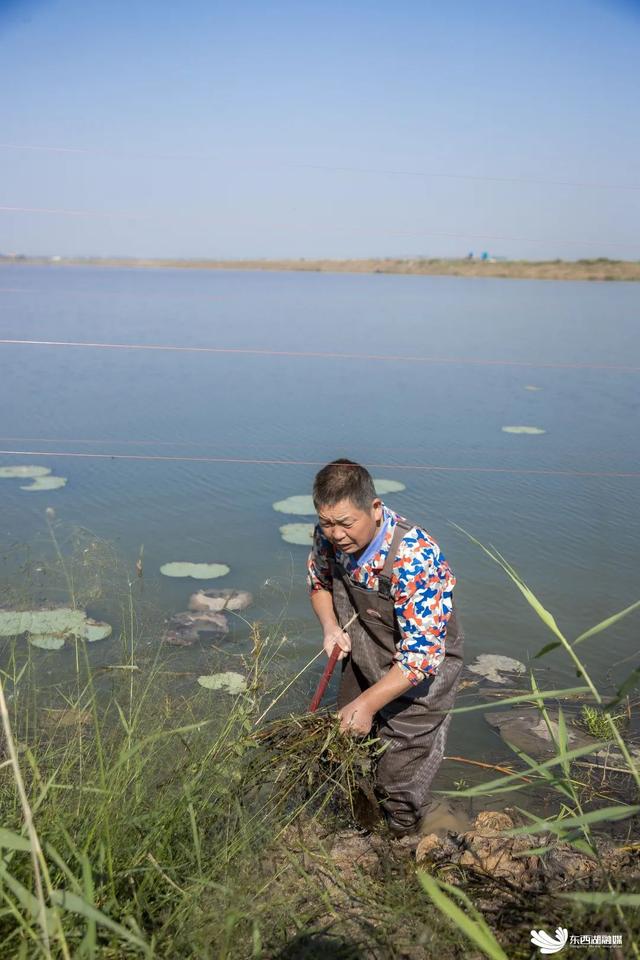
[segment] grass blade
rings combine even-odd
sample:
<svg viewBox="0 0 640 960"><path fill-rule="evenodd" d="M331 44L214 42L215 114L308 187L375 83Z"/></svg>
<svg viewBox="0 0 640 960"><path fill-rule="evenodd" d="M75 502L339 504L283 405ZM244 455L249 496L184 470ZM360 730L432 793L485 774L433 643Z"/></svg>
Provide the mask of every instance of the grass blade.
<svg viewBox="0 0 640 960"><path fill-rule="evenodd" d="M458 929L480 949L491 960L509 960L482 918L473 919L469 916L445 894L437 880L424 871L419 869L417 875L421 885L436 907L455 924ZM470 906L468 900L466 905Z"/></svg>

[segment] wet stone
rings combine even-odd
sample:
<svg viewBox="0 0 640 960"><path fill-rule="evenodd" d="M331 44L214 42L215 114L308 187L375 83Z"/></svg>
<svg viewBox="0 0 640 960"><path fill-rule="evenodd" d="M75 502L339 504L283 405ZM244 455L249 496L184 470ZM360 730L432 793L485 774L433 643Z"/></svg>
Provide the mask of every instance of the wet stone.
<svg viewBox="0 0 640 960"><path fill-rule="evenodd" d="M186 611L174 615L168 622L163 638L169 644L179 646L189 646L198 641L209 638L226 636L229 631L229 625L226 617L222 613L205 611L197 612Z"/></svg>
<svg viewBox="0 0 640 960"><path fill-rule="evenodd" d="M556 755L556 749L544 720L536 707L524 707L524 708L505 711L484 713L484 717L488 724L497 729L503 739L537 759L546 759ZM570 749L598 742L587 733L567 723L567 736ZM558 711L551 708L547 708L554 737L558 738Z"/></svg>
<svg viewBox="0 0 640 960"><path fill-rule="evenodd" d="M189 611L201 611L218 612L226 610L233 611L243 610L253 603L253 597L248 591L229 589L200 590L191 595L189 602Z"/></svg>

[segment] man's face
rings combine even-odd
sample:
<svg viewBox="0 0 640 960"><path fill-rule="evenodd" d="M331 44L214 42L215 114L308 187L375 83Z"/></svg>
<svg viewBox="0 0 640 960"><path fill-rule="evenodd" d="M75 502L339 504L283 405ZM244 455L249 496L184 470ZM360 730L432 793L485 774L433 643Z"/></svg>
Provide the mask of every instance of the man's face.
<svg viewBox="0 0 640 960"><path fill-rule="evenodd" d="M344 499L329 507L320 506L318 510L319 525L324 536L334 545L347 554L356 554L363 550L373 539L378 531L382 520L382 501L377 498L372 501L371 509L365 511L354 505L350 499Z"/></svg>

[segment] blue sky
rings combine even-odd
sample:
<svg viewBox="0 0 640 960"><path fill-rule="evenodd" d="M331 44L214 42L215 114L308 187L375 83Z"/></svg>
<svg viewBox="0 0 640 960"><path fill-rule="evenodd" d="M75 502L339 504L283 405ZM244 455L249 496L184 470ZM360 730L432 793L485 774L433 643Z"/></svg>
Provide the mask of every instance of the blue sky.
<svg viewBox="0 0 640 960"><path fill-rule="evenodd" d="M20 211L0 210L0 251L68 255L259 257L460 256L471 250L516 257L640 257L640 2L592 0L535 3L325 2L105 2L0 0L0 207L19 207Z"/></svg>

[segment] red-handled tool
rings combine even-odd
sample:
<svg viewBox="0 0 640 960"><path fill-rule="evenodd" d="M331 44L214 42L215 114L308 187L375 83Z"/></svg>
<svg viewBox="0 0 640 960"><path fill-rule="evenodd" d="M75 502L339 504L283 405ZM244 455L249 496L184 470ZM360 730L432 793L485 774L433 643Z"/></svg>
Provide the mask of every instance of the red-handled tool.
<svg viewBox="0 0 640 960"><path fill-rule="evenodd" d="M340 648L338 644L335 644L314 695L309 708L309 712L316 712L329 683L340 653ZM345 631L358 617L357 611L342 629Z"/></svg>

